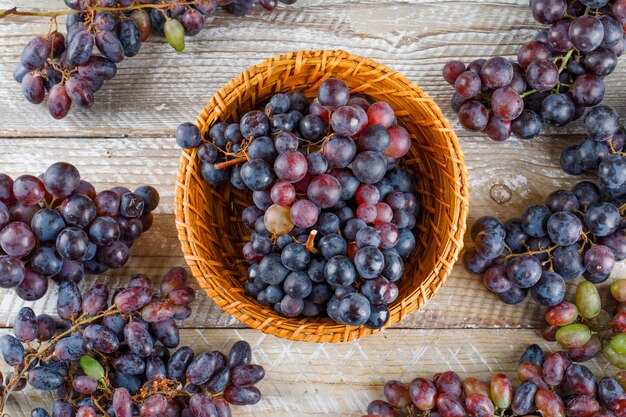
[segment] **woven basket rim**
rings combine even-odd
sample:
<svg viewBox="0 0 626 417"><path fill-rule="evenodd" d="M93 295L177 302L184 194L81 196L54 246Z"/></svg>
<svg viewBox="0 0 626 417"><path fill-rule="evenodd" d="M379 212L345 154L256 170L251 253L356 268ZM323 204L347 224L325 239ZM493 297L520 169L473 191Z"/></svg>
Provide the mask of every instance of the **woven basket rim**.
<svg viewBox="0 0 626 417"><path fill-rule="evenodd" d="M232 79L213 96L198 117L197 124L202 126L211 115L217 120L224 116L224 98L234 95L239 99L250 85L257 87L264 82L264 76L271 74L274 64L288 62L296 67L314 59L324 64L346 61L355 63L355 72L364 68L373 68L378 70L383 78L392 76L408 87L412 100L421 102L436 118L422 127L439 133L446 138L446 147L440 151L446 150L454 168L449 180L454 183L453 201L437 202L446 205L454 214L456 224L452 224L439 245L443 250L438 255L436 266L425 281L434 276L433 283L426 287L421 284L415 290L419 293L412 300L400 299L393 304L400 310L394 312L385 328L392 326L419 308L434 295L448 277L462 249L469 206L469 184L463 156L456 134L438 105L417 85L398 72L367 58L339 50L323 50L319 51L301 51L275 56L251 67ZM228 302L223 296L239 296L240 291L232 287L226 288L220 280L220 274L208 274L202 271L202 257L197 253L203 248L201 242L197 242L195 231L188 218L197 214L197 210L190 197L189 183L199 178L197 173L191 171L190 164L196 157L196 150L182 150L175 189L176 203L176 226L184 257L198 283L216 303L221 308L248 326L276 336L296 340L314 342L345 342L378 332L364 327L351 327L335 323L312 323L306 319L291 319L279 317L268 308L256 305L255 313L261 317L254 318L241 302ZM357 87L351 93L359 92ZM261 320L265 314L268 320Z"/></svg>

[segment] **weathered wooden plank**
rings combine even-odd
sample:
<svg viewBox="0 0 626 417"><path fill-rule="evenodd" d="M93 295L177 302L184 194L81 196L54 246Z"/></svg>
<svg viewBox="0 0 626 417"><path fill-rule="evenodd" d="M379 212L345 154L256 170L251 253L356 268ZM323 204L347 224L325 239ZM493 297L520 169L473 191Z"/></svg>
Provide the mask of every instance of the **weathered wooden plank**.
<svg viewBox="0 0 626 417"><path fill-rule="evenodd" d="M253 346L254 361L265 366L267 377L259 386L264 395L263 400L254 407L234 408L234 415L259 417L282 416L346 416L355 417L363 415L370 400L383 398L382 385L388 380L394 379L409 382L416 377L431 377L437 372L454 369L464 378L470 376L487 380L495 372L505 372L517 386L516 370L519 357L528 344L537 343L548 351L557 350L555 345L543 342L533 330L512 330L391 330L348 344L311 344L286 341L251 330L232 331L228 330L189 331L182 332L182 339L197 351L227 349L237 340L243 338ZM31 407L50 405L52 396L39 394L28 389L9 400L7 414L12 417L29 417ZM601 358L586 364L598 375L612 375L618 371ZM0 370L6 371L6 365L1 365Z"/></svg>
<svg viewBox="0 0 626 417"><path fill-rule="evenodd" d="M144 45L139 55L120 64L119 74L98 93L96 106L89 110L74 109L69 117L62 122L52 121L44 105L34 106L19 98L21 88L9 77L23 47L33 35L48 31L47 19L11 17L0 22L0 100L8 104L0 117L0 136L52 136L57 135L90 136L157 135L169 132L182 121L193 119L213 94L230 79L246 68L276 54L303 49L345 49L377 60L403 73L421 85L441 106L457 128L458 124L448 105L452 90L439 76L443 63L452 58L468 60L502 54L512 57L521 43L531 38L538 26L529 12L526 0L474 1L426 1L422 0L357 3L343 0L303 0L268 14L255 14L242 19L219 13L202 34L188 40L187 51L178 55L161 39L153 38ZM607 78L607 102L623 111L624 105L620 97L626 66L620 65L614 74ZM64 9L62 0L49 1L44 7L37 0L23 0L19 5L25 8ZM1 0L0 8L7 8L13 4L10 0Z"/></svg>

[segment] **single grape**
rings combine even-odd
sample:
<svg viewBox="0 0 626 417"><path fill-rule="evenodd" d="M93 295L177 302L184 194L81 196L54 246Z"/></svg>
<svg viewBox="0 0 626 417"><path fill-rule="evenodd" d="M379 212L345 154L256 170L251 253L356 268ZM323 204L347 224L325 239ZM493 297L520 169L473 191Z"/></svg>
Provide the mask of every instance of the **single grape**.
<svg viewBox="0 0 626 417"><path fill-rule="evenodd" d="M347 104L349 97L349 90L347 85L341 80L334 78L329 78L320 85L317 96L320 104L324 107L331 109L336 109Z"/></svg>
<svg viewBox="0 0 626 417"><path fill-rule="evenodd" d="M482 68L480 75L483 82L489 89L496 89L504 87L511 82L513 75L513 67L510 61L502 57L495 57L486 61Z"/></svg>
<svg viewBox="0 0 626 417"><path fill-rule="evenodd" d="M552 90L557 84L559 80L559 74L557 66L549 59L542 59L533 61L529 64L526 70L526 76L528 83L532 88L542 92L546 92Z"/></svg>
<svg viewBox="0 0 626 417"><path fill-rule="evenodd" d="M482 131L487 127L489 116L486 107L481 103L479 101L471 100L462 105L459 110L459 120L464 129L474 132Z"/></svg>

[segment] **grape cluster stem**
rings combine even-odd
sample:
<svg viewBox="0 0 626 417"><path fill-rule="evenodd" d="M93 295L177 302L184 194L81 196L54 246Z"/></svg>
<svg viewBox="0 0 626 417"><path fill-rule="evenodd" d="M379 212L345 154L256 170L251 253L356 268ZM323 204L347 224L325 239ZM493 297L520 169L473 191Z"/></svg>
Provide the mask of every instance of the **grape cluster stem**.
<svg viewBox="0 0 626 417"><path fill-rule="evenodd" d="M142 4L123 7L90 7L85 10L74 10L52 11L19 10L15 7L6 10L0 11L0 19L4 18L11 15L20 16L38 16L55 18L60 16L64 16L94 11L96 12L105 11L128 11L142 9L166 9L172 7L198 4L200 0L192 0L190 1L183 1L174 3L152 4Z"/></svg>
<svg viewBox="0 0 626 417"><path fill-rule="evenodd" d="M0 413L3 412L6 401L19 381L29 369L31 364L36 360L44 358L49 352L50 348L54 346L58 341L74 332L84 325L92 323L104 317L121 313L121 312L114 304L111 307L97 315L87 317L84 315L76 320L72 326L49 341L45 346L41 348L35 353L28 354L24 361L22 369L19 373L16 372L6 386L3 393L0 396ZM105 417L110 417L105 413L104 413Z"/></svg>

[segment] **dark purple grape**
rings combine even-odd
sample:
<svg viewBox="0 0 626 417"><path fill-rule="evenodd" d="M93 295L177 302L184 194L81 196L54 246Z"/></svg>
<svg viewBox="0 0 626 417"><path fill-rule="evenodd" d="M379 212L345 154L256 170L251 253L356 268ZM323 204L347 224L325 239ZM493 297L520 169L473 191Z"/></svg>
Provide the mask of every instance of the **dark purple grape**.
<svg viewBox="0 0 626 417"><path fill-rule="evenodd" d="M553 214L548 220L546 229L551 240L555 243L562 246L567 246L572 245L579 240L583 230L582 223L576 215L568 211L561 211Z"/></svg>
<svg viewBox="0 0 626 417"><path fill-rule="evenodd" d="M480 75L473 71L465 71L458 76L454 84L455 90L458 95L462 97L467 99L475 97L481 92L482 82Z"/></svg>
<svg viewBox="0 0 626 417"><path fill-rule="evenodd" d="M356 153L356 143L349 137L341 135L334 135L327 140L325 140L322 146L323 152L326 159L331 166L338 168L343 168L348 166L352 161Z"/></svg>
<svg viewBox="0 0 626 417"><path fill-rule="evenodd" d="M563 277L563 279L567 280L579 277L586 270L583 262L583 258L579 251L580 248L578 244L573 244L575 245L557 247L552 253L552 258L554 271Z"/></svg>
<svg viewBox="0 0 626 417"><path fill-rule="evenodd" d="M526 68L526 76L528 84L533 88L541 92L546 92L552 90L557 84L559 80L559 72L555 63L548 59L541 60L535 60Z"/></svg>
<svg viewBox="0 0 626 417"><path fill-rule="evenodd" d="M488 123L489 117L486 107L478 101L474 100L470 100L462 105L459 110L459 121L463 127L465 129L472 132L476 132L483 131L486 127Z"/></svg>
<svg viewBox="0 0 626 417"><path fill-rule="evenodd" d="M87 254L89 243L89 238L85 232L81 229L76 227L69 227L60 232L56 240L56 248L59 254L65 259L72 261L80 260Z"/></svg>
<svg viewBox="0 0 626 417"><path fill-rule="evenodd" d="M533 17L539 22L543 24L552 24L558 21L565 15L568 6L565 0L533 0L531 6Z"/></svg>
<svg viewBox="0 0 626 417"><path fill-rule="evenodd" d="M604 48L598 48L590 52L585 56L584 63L585 69L592 74L601 77L607 76L613 72L617 65L617 57L614 51Z"/></svg>
<svg viewBox="0 0 626 417"><path fill-rule="evenodd" d="M597 236L607 236L613 233L618 229L620 222L620 217L619 210L613 205L609 203L596 203L587 208L585 219L587 227L591 233Z"/></svg>
<svg viewBox="0 0 626 417"><path fill-rule="evenodd" d="M575 106L571 98L565 94L552 94L545 98L542 104L542 117L545 121L555 125L556 126L563 126L574 120L575 110Z"/></svg>
<svg viewBox="0 0 626 417"><path fill-rule="evenodd" d="M518 118L524 109L524 103L518 92L510 87L504 87L496 90L491 97L491 107L495 115L499 117L500 119L509 121Z"/></svg>
<svg viewBox="0 0 626 417"><path fill-rule="evenodd" d="M511 409L515 414L520 415L525 415L531 413L534 409L534 401L535 395L537 391L537 387L534 383L529 380L522 382L520 386L516 388L512 401L511 405Z"/></svg>
<svg viewBox="0 0 626 417"><path fill-rule="evenodd" d="M30 102L34 104L38 104L42 103L45 97L45 83L44 78L40 75L35 75L31 73L26 73L22 78L21 84L24 97Z"/></svg>
<svg viewBox="0 0 626 417"><path fill-rule="evenodd" d="M42 314L37 316L38 333L37 338L41 341L46 341L52 339L56 331L56 324L53 318L46 314Z"/></svg>
<svg viewBox="0 0 626 417"><path fill-rule="evenodd" d="M186 370L187 381L193 384L200 385L207 383L217 369L222 368L225 364L225 360L222 354L218 352L213 352L209 353L205 352L193 358L195 359L189 364Z"/></svg>
<svg viewBox="0 0 626 417"><path fill-rule="evenodd" d="M19 340L14 337L10 335L5 335L0 338L0 353L6 363L10 366L14 366L18 365L22 363L24 359L24 349L22 345Z"/></svg>
<svg viewBox="0 0 626 417"><path fill-rule="evenodd" d="M168 362L167 367L168 377L174 379L180 379L184 375L186 370L189 365L193 360L194 356L193 350L190 348L185 346L177 350L171 357Z"/></svg>
<svg viewBox="0 0 626 417"><path fill-rule="evenodd" d="M18 296L23 299L29 301L34 301L40 299L46 294L48 287L48 278L45 277L37 273L30 269L25 269L24 279L15 289Z"/></svg>
<svg viewBox="0 0 626 417"><path fill-rule="evenodd" d="M512 133L522 139L529 139L539 134L543 126L543 120L535 111L527 109L522 112L520 116L514 120L511 125Z"/></svg>
<svg viewBox="0 0 626 417"><path fill-rule="evenodd" d="M525 44L519 49L518 54L518 62L521 67L525 70L534 60L542 60L549 59L552 57L550 49L548 47L545 43L538 41L532 41Z"/></svg>
<svg viewBox="0 0 626 417"><path fill-rule="evenodd" d="M50 369L45 367L36 367L28 372L28 383L36 389L44 391L52 391L58 389L63 384L64 380L63 376L62 376Z"/></svg>
<svg viewBox="0 0 626 417"><path fill-rule="evenodd" d="M109 354L116 352L119 348L120 343L119 340L115 334L104 326L97 324L93 324L85 328L83 335L92 342L94 348L102 353ZM133 373L121 368L117 370L127 373Z"/></svg>
<svg viewBox="0 0 626 417"><path fill-rule="evenodd" d="M160 343L169 348L174 348L178 346L180 342L180 338L178 326L174 320L170 319L155 323L151 323L150 327L154 335Z"/></svg>
<svg viewBox="0 0 626 417"><path fill-rule="evenodd" d="M592 371L583 365L573 363L568 367L565 373L565 380L571 391L577 395L583 396L594 397L596 396L596 378Z"/></svg>
<svg viewBox="0 0 626 417"><path fill-rule="evenodd" d="M154 347L154 341L148 330L146 325L138 321L134 321L127 324L124 329L124 337L129 348L132 352L142 357L147 357L152 351Z"/></svg>
<svg viewBox="0 0 626 417"><path fill-rule="evenodd" d="M82 297L80 291L75 283L65 281L60 284L57 300L57 313L59 317L65 320L71 320L75 319L80 315L82 306Z"/></svg>
<svg viewBox="0 0 626 417"><path fill-rule="evenodd" d="M247 387L255 385L263 379L265 375L265 372L262 366L258 365L240 365L231 369L231 381L234 386L239 387Z"/></svg>
<svg viewBox="0 0 626 417"><path fill-rule="evenodd" d="M24 266L17 258L5 255L1 255L0 258L0 288L12 288L17 286L24 280L25 272Z"/></svg>
<svg viewBox="0 0 626 417"><path fill-rule="evenodd" d="M483 82L489 89L498 89L507 86L511 81L513 77L513 67L510 61L502 57L495 57L486 61L482 68L480 75Z"/></svg>
<svg viewBox="0 0 626 417"><path fill-rule="evenodd" d="M82 356L86 354L88 342L87 339L81 336L69 336L58 341L55 346L54 351L57 358L62 361L78 361Z"/></svg>
<svg viewBox="0 0 626 417"><path fill-rule="evenodd" d="M589 52L594 50L602 43L604 36L604 28L601 21L597 18L589 15L581 16L574 19L569 30L569 36L575 48L582 52Z"/></svg>
<svg viewBox="0 0 626 417"><path fill-rule="evenodd" d="M591 74L585 74L577 78L572 91L573 99L576 104L589 107L594 106L600 103L604 97L605 93L605 85L603 79L597 75Z"/></svg>
<svg viewBox="0 0 626 417"><path fill-rule="evenodd" d="M39 328L36 315L30 307L24 307L20 309L13 325L13 331L17 339L22 342L28 342L37 339Z"/></svg>
<svg viewBox="0 0 626 417"><path fill-rule="evenodd" d="M585 131L590 138L597 141L605 141L609 139L619 132L620 128L619 120L619 116L615 110L608 106L601 105L596 107L595 107L588 112L584 119Z"/></svg>
<svg viewBox="0 0 626 417"><path fill-rule="evenodd" d="M554 50L561 52L566 52L575 48L569 36L569 32L572 22L571 20L561 20L550 27L547 34L548 38L548 45ZM549 57L543 59L549 59Z"/></svg>
<svg viewBox="0 0 626 417"><path fill-rule="evenodd" d="M145 371L145 363L143 359L137 355L132 353L123 353L116 356L112 359L111 363L115 369L119 372L123 372L129 375L142 375Z"/></svg>
<svg viewBox="0 0 626 417"><path fill-rule="evenodd" d="M253 405L259 402L261 398L261 394L259 390L255 387L237 387L233 385L229 385L224 392L224 399L229 403L235 405Z"/></svg>
<svg viewBox="0 0 626 417"><path fill-rule="evenodd" d="M530 290L532 296L540 305L552 306L561 302L564 298L566 285L562 277L556 273L548 272L543 272L541 278Z"/></svg>

